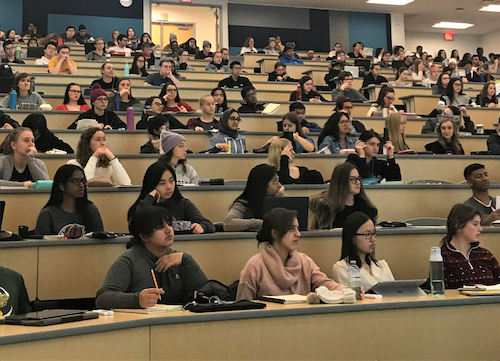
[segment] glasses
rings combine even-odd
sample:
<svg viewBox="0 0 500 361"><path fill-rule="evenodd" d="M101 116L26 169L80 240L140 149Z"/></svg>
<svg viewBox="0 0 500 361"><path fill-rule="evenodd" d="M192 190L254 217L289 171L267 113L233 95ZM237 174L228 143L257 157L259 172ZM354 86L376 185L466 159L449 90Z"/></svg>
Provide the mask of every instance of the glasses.
<svg viewBox="0 0 500 361"><path fill-rule="evenodd" d="M69 92L72 92L77 94L81 94L81 90L69 90Z"/></svg>
<svg viewBox="0 0 500 361"><path fill-rule="evenodd" d="M363 236L368 240L372 240L373 238L377 238L378 234L375 232L371 233L355 233L355 235L359 236Z"/></svg>
<svg viewBox="0 0 500 361"><path fill-rule="evenodd" d="M107 102L108 100L108 98L106 97L99 97L95 99L97 100L95 101Z"/></svg>
<svg viewBox="0 0 500 361"><path fill-rule="evenodd" d="M238 66L233 66L232 70L233 69L236 70L240 70L243 68Z"/></svg>
<svg viewBox="0 0 500 361"><path fill-rule="evenodd" d="M164 105L160 102L155 102L151 104L153 104L153 105L157 106L161 106Z"/></svg>
<svg viewBox="0 0 500 361"><path fill-rule="evenodd" d="M360 182L362 182L362 177L349 177L349 179L350 183L355 184L359 181Z"/></svg>
<svg viewBox="0 0 500 361"><path fill-rule="evenodd" d="M87 180L84 178L71 178L67 180L69 181L67 182L71 182L73 185L78 186L80 185L80 183L84 185L85 187L87 184Z"/></svg>
<svg viewBox="0 0 500 361"><path fill-rule="evenodd" d="M239 117L230 116L229 119L229 120L234 121L242 122L240 121L243 120Z"/></svg>
<svg viewBox="0 0 500 361"><path fill-rule="evenodd" d="M3 48L5 49L3 50L13 50L14 48L14 46L8 46Z"/></svg>
<svg viewBox="0 0 500 361"><path fill-rule="evenodd" d="M135 62L139 63L143 63L146 61L142 60L138 60Z"/></svg>
<svg viewBox="0 0 500 361"><path fill-rule="evenodd" d="M340 121L339 124L342 125L347 125L351 124L351 121L349 120L345 120L347 121Z"/></svg>
<svg viewBox="0 0 500 361"><path fill-rule="evenodd" d="M393 101L395 100L395 97L384 96L386 97L384 98L388 98L386 99Z"/></svg>
<svg viewBox="0 0 500 361"><path fill-rule="evenodd" d="M167 89L166 92L171 93L175 93L178 91L175 89Z"/></svg>

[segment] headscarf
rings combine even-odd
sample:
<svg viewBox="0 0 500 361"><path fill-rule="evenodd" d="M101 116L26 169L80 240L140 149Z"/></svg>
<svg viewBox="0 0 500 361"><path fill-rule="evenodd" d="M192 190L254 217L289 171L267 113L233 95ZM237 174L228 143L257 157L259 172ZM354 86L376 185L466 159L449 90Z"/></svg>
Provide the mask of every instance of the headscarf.
<svg viewBox="0 0 500 361"><path fill-rule="evenodd" d="M238 136L238 131L236 130L231 129L228 124L229 118L231 114L235 112L239 114L236 110L232 108L228 108L222 115L219 122L219 131L222 133L229 135L231 138L236 139Z"/></svg>

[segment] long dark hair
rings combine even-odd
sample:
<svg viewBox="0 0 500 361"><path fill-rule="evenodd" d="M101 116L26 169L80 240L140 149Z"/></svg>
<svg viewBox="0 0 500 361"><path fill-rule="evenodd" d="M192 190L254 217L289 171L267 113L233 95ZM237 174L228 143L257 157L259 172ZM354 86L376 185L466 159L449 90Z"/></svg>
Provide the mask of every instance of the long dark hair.
<svg viewBox="0 0 500 361"><path fill-rule="evenodd" d="M448 216L447 221L447 235L441 240L441 245L443 245L450 241L456 235L458 231L466 226L469 221L473 220L477 216L481 216L480 212L462 203L454 205L451 210Z"/></svg>
<svg viewBox="0 0 500 361"><path fill-rule="evenodd" d="M35 130L39 132L40 136L42 136L47 133L51 133L47 126L47 121L44 115L40 113L33 113L28 115L25 119L22 124L22 127L26 127L32 130L33 134L35 134ZM36 144L36 140L35 138L35 142Z"/></svg>
<svg viewBox="0 0 500 361"><path fill-rule="evenodd" d="M347 118L349 117L345 114L347 113L339 112L335 112L330 116L319 136L318 141L318 148L319 148L321 144L326 137L327 136L332 136L335 140L339 140L340 137L339 132L339 125L338 127L339 122L342 117L343 116Z"/></svg>
<svg viewBox="0 0 500 361"><path fill-rule="evenodd" d="M220 87L217 87L213 89L212 88L211 95L214 96L215 92L219 90L221 91L224 99L222 104L218 105L216 105L216 113L219 107L222 108L222 112L223 112L228 109L226 92L225 91L224 89Z"/></svg>
<svg viewBox="0 0 500 361"><path fill-rule="evenodd" d="M147 66L147 62L143 54L136 54L133 61L130 71L130 74L136 74L142 76L140 77L145 77L149 75L147 71L146 70ZM137 63L137 61L139 57L143 57L144 59L144 64L143 68L139 69Z"/></svg>
<svg viewBox="0 0 500 361"><path fill-rule="evenodd" d="M347 258L347 262L350 263L351 260L355 260L358 267L360 268L362 267L362 263L358 253L358 251L354 241L359 228L364 224L369 221L371 221L370 217L363 212L357 211L348 216L344 222L344 226L342 230L342 245L341 256L340 260ZM373 260L376 266L377 262L374 256L374 252L370 254L366 254L365 261L369 266Z"/></svg>
<svg viewBox="0 0 500 361"><path fill-rule="evenodd" d="M452 154L458 155L462 153L462 147L458 137L459 126L450 118L444 118L439 124L437 128L438 142L442 145L445 150L447 149L451 150ZM441 125L446 122L451 122L453 127L453 135L449 141L445 139L442 133L441 129Z"/></svg>
<svg viewBox="0 0 500 361"><path fill-rule="evenodd" d="M379 106L383 108L385 107L385 101L384 99L387 94L391 92L394 93L395 93L394 89L393 88L386 85L383 85L379 93L376 103Z"/></svg>
<svg viewBox="0 0 500 361"><path fill-rule="evenodd" d="M20 92L19 87L19 82L24 79L27 78L29 78L31 83L31 78L30 74L26 73L20 73L15 76L14 85L14 87L19 97ZM32 87L30 87L29 91L28 89L28 94L31 94L32 92Z"/></svg>
<svg viewBox="0 0 500 361"><path fill-rule="evenodd" d="M277 238L282 239L290 230L293 224L293 220L297 218L297 210L291 210L279 207L278 207L271 210L264 218L262 228L258 232L256 237L259 243L263 243L266 242L272 245L275 240L273 236L273 229L277 234Z"/></svg>
<svg viewBox="0 0 500 361"><path fill-rule="evenodd" d="M68 104L69 102L69 91L72 86L79 86L81 91L81 86L79 84L75 83L69 83L67 86L65 91L63 104ZM80 95L80 96L77 102L78 105L86 105L86 103L83 96L83 92L81 92Z"/></svg>
<svg viewBox="0 0 500 361"><path fill-rule="evenodd" d="M119 90L119 86L121 82L126 81L128 81L130 84L130 89L129 98L130 102L134 102L136 99L133 97L132 92L132 86L130 78L123 77L125 78L123 78L118 79L117 83L117 90Z"/></svg>
<svg viewBox="0 0 500 361"><path fill-rule="evenodd" d="M87 165L88 161L94 152L90 149L90 142L92 138L96 132L100 131L104 132L104 130L96 127L92 127L86 129L81 135L80 139L77 145L76 155L75 157L77 161L83 168ZM100 158L96 166L105 168L109 166L110 161L106 158L104 159Z"/></svg>
<svg viewBox="0 0 500 361"><path fill-rule="evenodd" d="M176 85L172 83L165 83L158 97L159 98L161 99L164 104L168 103L164 99L164 97L167 93L167 89L168 85L171 85L175 87L176 89L176 98L173 100L177 103L179 103L181 99L179 93L179 91Z"/></svg>
<svg viewBox="0 0 500 361"><path fill-rule="evenodd" d="M446 89L446 96L450 99L451 105L455 99L453 84L457 81L459 81L461 84L461 89L459 93L459 95L463 95L463 83L462 79L456 77L452 77L454 78L451 78Z"/></svg>
<svg viewBox="0 0 500 361"><path fill-rule="evenodd" d="M296 130L302 138L307 138L302 129L302 126L298 117L295 112L289 112L283 116L282 121L287 120L288 120L294 124L296 125Z"/></svg>
<svg viewBox="0 0 500 361"><path fill-rule="evenodd" d="M68 181L76 171L82 172L84 180L86 180L84 170L78 166L69 164L65 164L56 171L54 178L50 197L48 203L42 208L46 208L50 206L59 206L63 203L64 195L60 185L68 182ZM89 205L93 203L87 198L87 187L85 187L84 197L75 199L75 206L77 211L82 217L83 224L87 230L95 230L95 223L89 210Z"/></svg>
<svg viewBox="0 0 500 361"><path fill-rule="evenodd" d="M127 219L130 220L134 215L136 211L138 204L157 186L160 181L162 176L165 171L169 171L174 179L175 187L174 193L170 199L179 199L183 198L176 184L177 180L175 171L172 166L160 162L156 162L149 166L145 173L143 180L142 188L139 196L132 206L129 208Z"/></svg>
<svg viewBox="0 0 500 361"><path fill-rule="evenodd" d="M304 85L307 81L312 80L312 78L308 76L304 76L299 80L299 84L301 89L302 94L305 94ZM310 91L312 92L315 90L313 89Z"/></svg>
<svg viewBox="0 0 500 361"><path fill-rule="evenodd" d="M438 89L445 90L447 89L443 86L442 79L443 75L445 75L445 74L451 77L450 74L444 72L440 74L438 80L436 84L438 88ZM451 82L451 79L450 80Z"/></svg>
<svg viewBox="0 0 500 361"><path fill-rule="evenodd" d="M488 94L488 89L491 84L495 85L495 82L491 81L487 81L489 82L486 82L482 90L481 91L480 96L484 99L489 99ZM496 104L498 104L498 99L495 90L495 94L491 97L492 102Z"/></svg>

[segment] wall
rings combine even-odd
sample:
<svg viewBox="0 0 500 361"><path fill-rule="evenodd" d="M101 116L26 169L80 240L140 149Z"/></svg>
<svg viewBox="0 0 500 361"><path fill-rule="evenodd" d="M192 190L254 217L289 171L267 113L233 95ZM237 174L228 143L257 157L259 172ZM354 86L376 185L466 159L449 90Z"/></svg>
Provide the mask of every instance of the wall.
<svg viewBox="0 0 500 361"><path fill-rule="evenodd" d="M484 49L486 57L488 54L492 52L497 54L500 53L500 44L499 40L500 36L500 31L496 31L486 34L481 37L481 45Z"/></svg>
<svg viewBox="0 0 500 361"><path fill-rule="evenodd" d="M391 40L392 48L397 45L403 45L406 43L405 34L405 29L404 14L392 13L390 15L391 19L391 23L390 27L391 31ZM391 51L391 49L385 49Z"/></svg>
<svg viewBox="0 0 500 361"><path fill-rule="evenodd" d="M386 14L353 12L348 12L349 36L349 47L343 45L343 49L348 52L352 50L352 45L356 42L362 42L365 47L373 48L373 53L379 47L385 49L388 47L387 36L387 31Z"/></svg>
<svg viewBox="0 0 500 361"><path fill-rule="evenodd" d="M28 29L27 28L28 23L22 28L22 24L23 2L20 0L0 0L0 22L1 26L0 29L6 32L7 30L14 29L17 34L21 34L24 28Z"/></svg>
<svg viewBox="0 0 500 361"><path fill-rule="evenodd" d="M330 43L330 49L334 48L335 43L339 42L342 46L343 49L350 49L351 46L349 36L349 27L348 12L340 11L329 11L329 21Z"/></svg>
<svg viewBox="0 0 500 361"><path fill-rule="evenodd" d="M461 58L466 51L472 54L475 54L477 47L481 46L481 36L458 34L454 34L454 41L444 41L444 34L440 33L422 33L406 32L405 50L416 51L416 47L419 45L423 45L423 50L436 57L438 51L441 49L445 50L448 56L450 56L453 49L457 49Z"/></svg>

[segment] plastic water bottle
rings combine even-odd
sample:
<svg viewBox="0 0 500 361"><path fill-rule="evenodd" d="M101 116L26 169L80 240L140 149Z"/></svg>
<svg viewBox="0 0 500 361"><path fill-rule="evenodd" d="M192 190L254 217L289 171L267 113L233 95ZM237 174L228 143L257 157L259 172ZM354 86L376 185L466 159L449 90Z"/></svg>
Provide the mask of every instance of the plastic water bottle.
<svg viewBox="0 0 500 361"><path fill-rule="evenodd" d="M134 120L134 110L132 107L128 107L126 111L127 126L127 130L134 130L135 123Z"/></svg>
<svg viewBox="0 0 500 361"><path fill-rule="evenodd" d="M441 253L441 249L438 247L431 247L430 258L430 279L431 291L432 295L444 295L445 288L444 281L444 275L443 258Z"/></svg>
<svg viewBox="0 0 500 361"><path fill-rule="evenodd" d="M114 104L114 109L115 111L119 111L120 110L120 106L121 98L120 93L117 91L115 91Z"/></svg>
<svg viewBox="0 0 500 361"><path fill-rule="evenodd" d="M360 270L355 260L351 260L349 265L348 268L348 287L352 289L356 292L356 299L359 300L361 299L361 277Z"/></svg>
<svg viewBox="0 0 500 361"><path fill-rule="evenodd" d="M16 58L20 58L21 52L21 48L19 42L16 42L15 51L15 56Z"/></svg>
<svg viewBox="0 0 500 361"><path fill-rule="evenodd" d="M124 69L124 75L125 77L129 77L130 73L130 70L128 62L126 64L125 62Z"/></svg>
<svg viewBox="0 0 500 361"><path fill-rule="evenodd" d="M296 97L297 101L301 101L302 99L302 90L300 86L301 85L297 85Z"/></svg>
<svg viewBox="0 0 500 361"><path fill-rule="evenodd" d="M9 103L9 108L12 110L16 110L17 108L17 93L14 89L10 92Z"/></svg>

